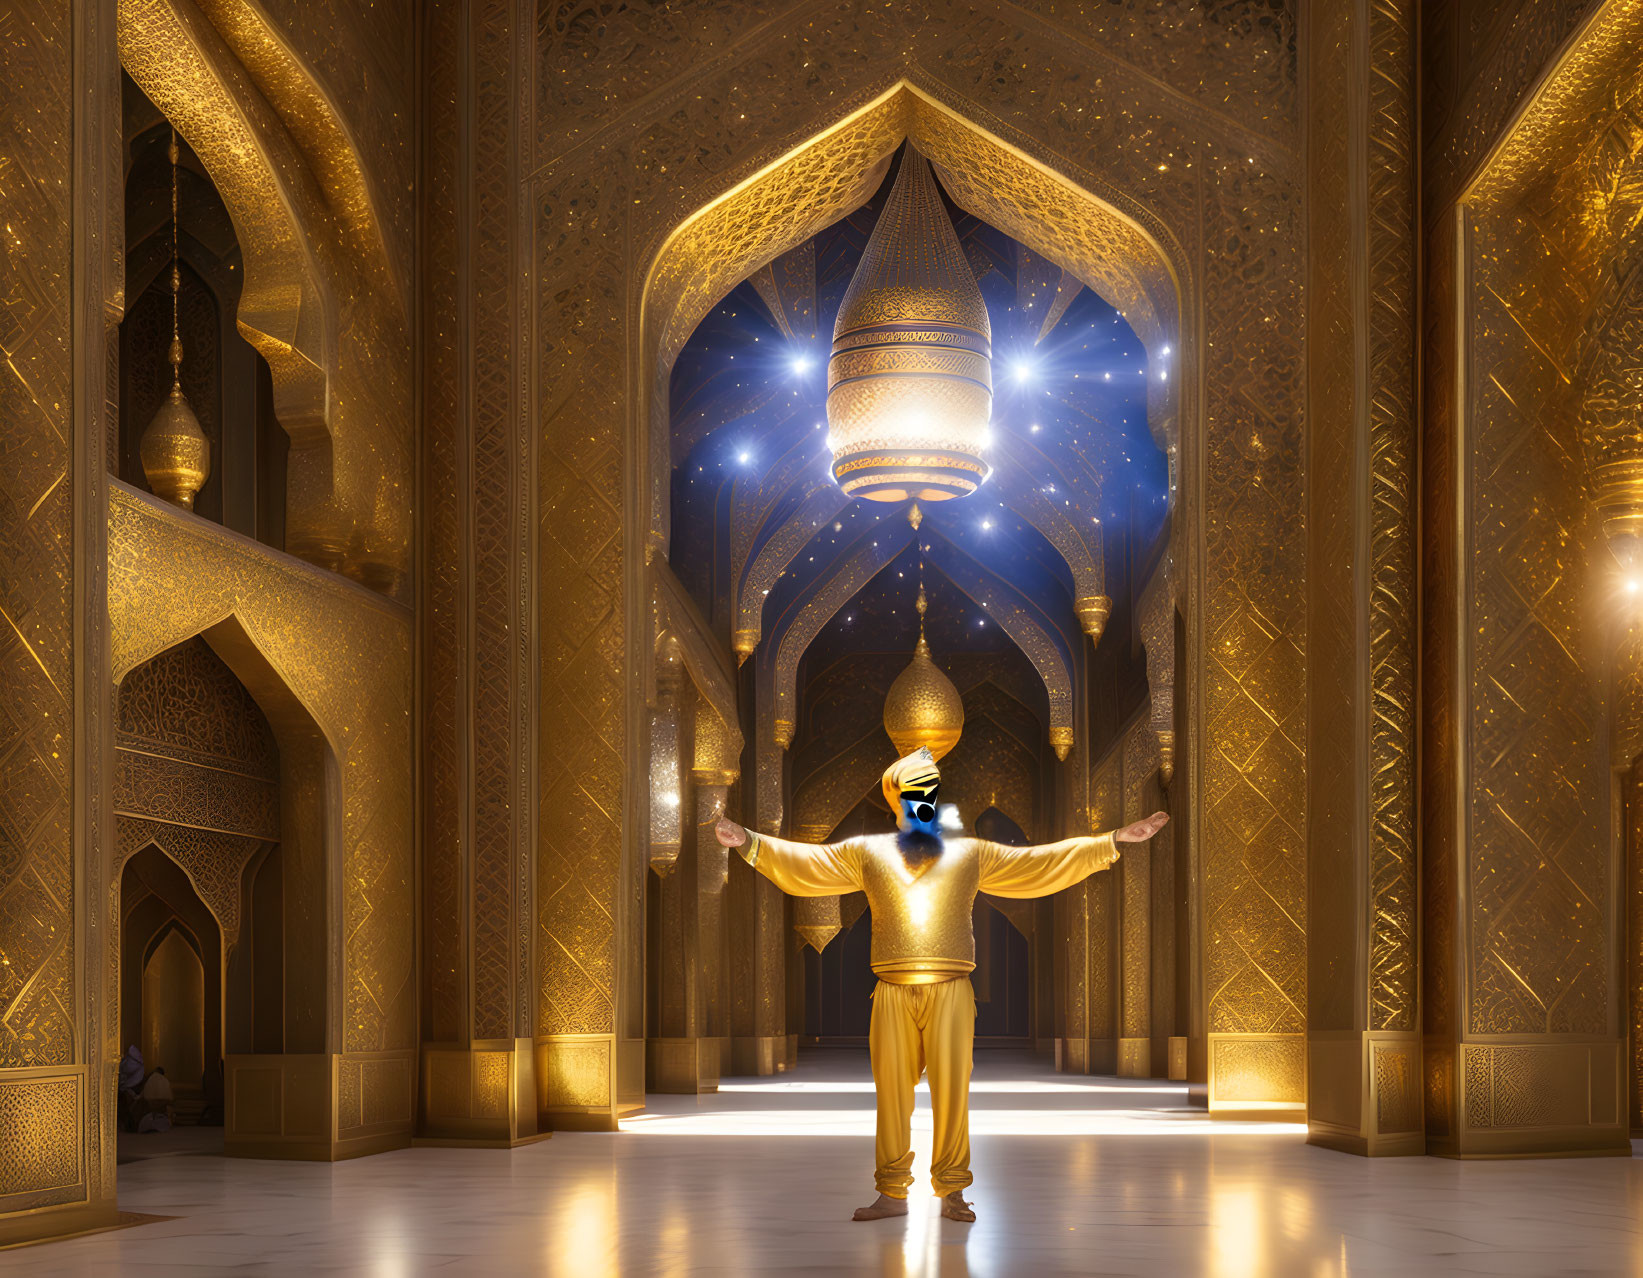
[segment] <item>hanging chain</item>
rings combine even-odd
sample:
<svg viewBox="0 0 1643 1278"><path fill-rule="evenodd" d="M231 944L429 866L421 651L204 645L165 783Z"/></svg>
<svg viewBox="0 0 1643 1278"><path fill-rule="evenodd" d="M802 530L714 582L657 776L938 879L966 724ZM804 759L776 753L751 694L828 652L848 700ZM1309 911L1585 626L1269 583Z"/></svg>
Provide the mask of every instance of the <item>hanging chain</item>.
<svg viewBox="0 0 1643 1278"><path fill-rule="evenodd" d="M173 127L168 152L171 168L171 211L173 251L171 270L172 318L172 337L169 352L169 360L173 369L173 391L180 391L180 370L183 354L180 338L179 313L180 272L179 213L179 145L177 132Z"/></svg>

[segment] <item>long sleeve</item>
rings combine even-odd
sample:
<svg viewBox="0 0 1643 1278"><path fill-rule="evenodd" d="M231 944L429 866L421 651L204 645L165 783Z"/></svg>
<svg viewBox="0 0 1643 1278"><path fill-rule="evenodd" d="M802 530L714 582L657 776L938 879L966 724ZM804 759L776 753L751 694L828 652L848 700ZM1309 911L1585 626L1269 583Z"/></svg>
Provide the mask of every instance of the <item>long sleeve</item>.
<svg viewBox="0 0 1643 1278"><path fill-rule="evenodd" d="M862 889L863 847L857 840L822 846L788 841L747 830L748 839L739 850L746 861L788 894L798 896L830 896Z"/></svg>
<svg viewBox="0 0 1643 1278"><path fill-rule="evenodd" d="M1046 896L1073 885L1116 861L1119 853L1112 833L1097 836L1073 838L1050 844L1022 847L1015 847L988 842L982 848L979 890L997 896L1023 898Z"/></svg>

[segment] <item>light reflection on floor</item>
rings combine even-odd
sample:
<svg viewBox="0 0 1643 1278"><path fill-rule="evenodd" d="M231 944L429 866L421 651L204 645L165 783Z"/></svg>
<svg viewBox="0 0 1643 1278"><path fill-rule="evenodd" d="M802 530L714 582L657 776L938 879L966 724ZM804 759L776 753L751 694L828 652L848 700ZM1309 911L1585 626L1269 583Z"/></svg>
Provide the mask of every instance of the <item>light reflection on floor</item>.
<svg viewBox="0 0 1643 1278"><path fill-rule="evenodd" d="M871 1198L872 1098L864 1050L813 1054L794 1076L730 1080L718 1095L656 1098L617 1135L567 1134L513 1151L418 1148L332 1166L191 1156L156 1158L120 1167L121 1208L180 1219L0 1255L0 1273L190 1275L236 1273L366 1274L386 1278L425 1274L731 1274L785 1272L989 1278L1014 1274L1305 1275L1633 1273L1643 1271L1643 1162L1622 1159L1460 1163L1434 1159L1362 1160L1309 1147L1297 1126L1213 1124L1186 1105L1183 1090L1156 1082L1061 1077L1026 1055L980 1051L973 1105L976 1225L941 1221L927 1192L914 1193L907 1219L853 1224L849 1210ZM916 1172L928 1170L929 1125L924 1112L915 1128Z"/></svg>

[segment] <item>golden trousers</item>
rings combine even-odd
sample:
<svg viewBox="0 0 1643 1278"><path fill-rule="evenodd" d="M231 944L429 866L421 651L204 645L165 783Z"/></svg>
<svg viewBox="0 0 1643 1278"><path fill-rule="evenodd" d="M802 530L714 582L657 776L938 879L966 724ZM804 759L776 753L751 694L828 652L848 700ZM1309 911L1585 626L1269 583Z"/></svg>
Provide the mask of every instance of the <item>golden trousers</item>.
<svg viewBox="0 0 1643 1278"><path fill-rule="evenodd" d="M976 1008L973 986L967 976L927 985L901 985L880 981L874 990L869 1042L877 1099L876 1185L880 1194L904 1199L913 1180L910 1126L916 1085L922 1073L929 1076L934 1134L931 1176L935 1194L944 1195L972 1184L969 1166L968 1090L971 1077Z"/></svg>

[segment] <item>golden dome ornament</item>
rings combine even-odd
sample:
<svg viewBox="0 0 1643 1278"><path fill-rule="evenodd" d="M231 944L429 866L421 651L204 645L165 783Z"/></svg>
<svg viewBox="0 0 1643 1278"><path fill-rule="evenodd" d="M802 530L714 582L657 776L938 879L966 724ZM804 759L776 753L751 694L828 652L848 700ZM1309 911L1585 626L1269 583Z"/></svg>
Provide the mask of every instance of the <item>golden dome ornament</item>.
<svg viewBox="0 0 1643 1278"><path fill-rule="evenodd" d="M895 184L837 314L828 373L827 409L833 477L847 496L885 502L937 502L971 494L987 479L992 397L990 325L986 306L925 159L908 144Z"/></svg>
<svg viewBox="0 0 1643 1278"><path fill-rule="evenodd" d="M192 511L195 497L210 475L210 443L181 387L180 375L183 353L179 332L180 263L178 237L178 140L173 129L169 152L172 171L172 211L173 259L171 267L172 335L168 356L174 378L170 392L142 434L139 444L140 460L152 491L164 500Z"/></svg>
<svg viewBox="0 0 1643 1278"><path fill-rule="evenodd" d="M950 679L934 664L924 631L923 617L927 610L926 597L921 586L916 604L920 617L919 637L912 660L892 684L886 697L883 715L884 728L902 758L925 745L938 761L956 745L962 733L964 713L961 695Z"/></svg>

